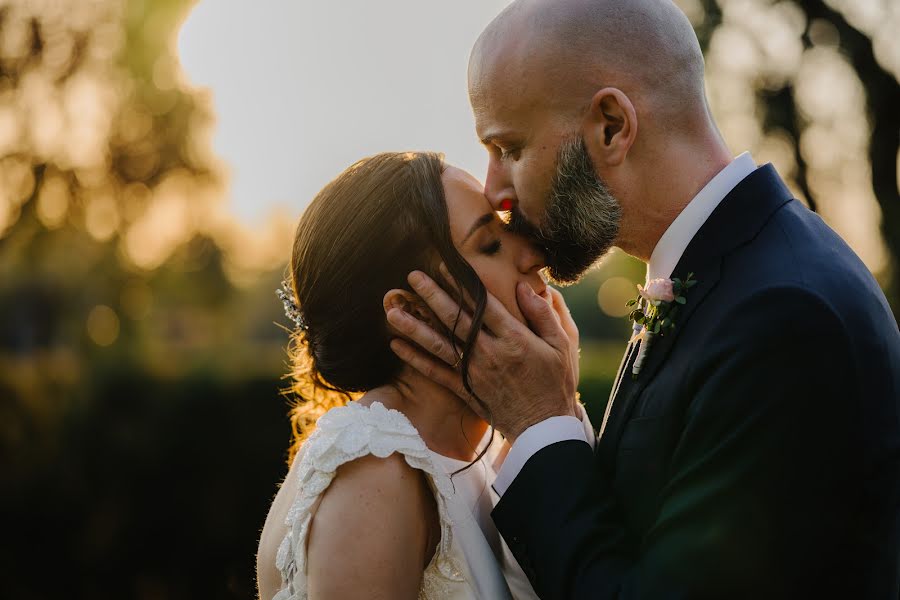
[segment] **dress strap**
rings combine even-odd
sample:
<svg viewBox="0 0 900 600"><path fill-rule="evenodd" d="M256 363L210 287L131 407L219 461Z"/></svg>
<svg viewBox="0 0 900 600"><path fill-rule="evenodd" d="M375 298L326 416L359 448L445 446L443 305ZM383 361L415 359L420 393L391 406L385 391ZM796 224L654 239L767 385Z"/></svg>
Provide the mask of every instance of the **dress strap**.
<svg viewBox="0 0 900 600"><path fill-rule="evenodd" d="M423 440L406 416L377 402L368 407L352 402L345 406L331 409L318 420L316 429L303 445L294 460L298 484L295 499L285 519L288 531L279 548L275 563L282 576L282 589L273 600L302 600L307 597L306 582L306 542L312 517L312 508L334 478L336 470L342 465L367 455L385 458L395 453L401 454L410 466L426 473L437 503L441 530L441 538L431 563L426 571L436 569L441 576L452 581L461 581L461 572L451 554L452 536L450 511L448 505L453 489L448 475L434 463Z"/></svg>

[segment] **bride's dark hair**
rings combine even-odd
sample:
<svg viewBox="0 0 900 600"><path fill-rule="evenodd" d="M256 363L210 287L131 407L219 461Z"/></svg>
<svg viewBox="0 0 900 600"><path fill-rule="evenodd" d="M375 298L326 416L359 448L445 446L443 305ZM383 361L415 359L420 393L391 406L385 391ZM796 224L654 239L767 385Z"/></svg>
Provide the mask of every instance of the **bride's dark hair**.
<svg viewBox="0 0 900 600"><path fill-rule="evenodd" d="M292 291L308 328L293 330L290 349L293 400L291 419L294 436L288 459L292 458L320 415L333 406L343 405L361 393L395 381L404 365L389 348L390 336L383 308L383 297L389 289L410 289L406 278L410 271L421 270L439 281L437 266L443 262L460 287L450 291L460 303L464 290L474 302L472 334L460 343L464 358L460 368L467 386L469 354L481 324L486 302L486 289L471 266L463 258L452 243L447 206L441 176L444 169L443 155L429 152L381 153L354 163L319 192L302 216L296 232L290 266Z"/></svg>

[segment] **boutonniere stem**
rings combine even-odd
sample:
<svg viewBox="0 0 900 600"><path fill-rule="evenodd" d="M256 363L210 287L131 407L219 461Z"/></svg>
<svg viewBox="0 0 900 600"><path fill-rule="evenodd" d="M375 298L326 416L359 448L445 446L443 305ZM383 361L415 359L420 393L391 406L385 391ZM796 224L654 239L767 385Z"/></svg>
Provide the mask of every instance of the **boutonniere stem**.
<svg viewBox="0 0 900 600"><path fill-rule="evenodd" d="M642 368L651 345L656 335L644 329L633 338L639 345L638 348L638 354L633 365L632 373L635 378Z"/></svg>
<svg viewBox="0 0 900 600"><path fill-rule="evenodd" d="M627 307L634 307L629 316L636 330L631 342L639 344L638 354L632 368L632 375L635 379L642 369L656 335L663 336L675 329L675 320L681 306L685 305L687 291L696 285L697 281L693 279L693 273L690 273L684 281L678 278L668 279L654 279L647 282L646 287L638 285L638 297L629 301Z"/></svg>

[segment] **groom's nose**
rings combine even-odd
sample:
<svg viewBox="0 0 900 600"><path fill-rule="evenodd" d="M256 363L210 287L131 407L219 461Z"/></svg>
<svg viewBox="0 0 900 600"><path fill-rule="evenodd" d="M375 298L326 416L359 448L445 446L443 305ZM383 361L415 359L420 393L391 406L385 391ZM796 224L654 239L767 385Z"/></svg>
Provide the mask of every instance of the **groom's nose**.
<svg viewBox="0 0 900 600"><path fill-rule="evenodd" d="M508 172L500 162L492 159L489 164L485 184L485 188L484 193L494 210L501 211L508 211L513 209L517 203L516 193L511 180L508 175Z"/></svg>

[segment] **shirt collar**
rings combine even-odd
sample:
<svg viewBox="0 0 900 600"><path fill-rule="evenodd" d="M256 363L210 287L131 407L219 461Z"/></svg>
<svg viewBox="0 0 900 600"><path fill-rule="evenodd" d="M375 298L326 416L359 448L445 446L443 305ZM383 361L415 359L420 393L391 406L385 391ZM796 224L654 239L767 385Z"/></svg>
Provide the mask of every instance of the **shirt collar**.
<svg viewBox="0 0 900 600"><path fill-rule="evenodd" d="M690 242L718 205L742 180L756 169L756 165L749 152L744 152L731 162L706 184L682 211L665 232L653 250L647 269L647 281L659 278L670 278L674 269Z"/></svg>

